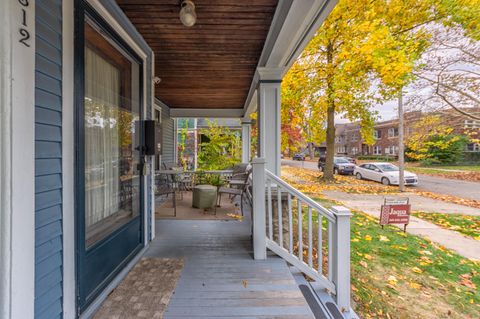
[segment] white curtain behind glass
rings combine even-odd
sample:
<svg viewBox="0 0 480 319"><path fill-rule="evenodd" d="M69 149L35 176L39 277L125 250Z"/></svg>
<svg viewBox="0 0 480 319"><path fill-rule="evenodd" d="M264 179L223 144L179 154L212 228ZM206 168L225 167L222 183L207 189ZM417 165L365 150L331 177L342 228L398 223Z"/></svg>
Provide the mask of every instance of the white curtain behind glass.
<svg viewBox="0 0 480 319"><path fill-rule="evenodd" d="M119 134L119 127L118 123L120 102L120 71L113 65L90 49L86 48L85 53L85 163L86 168L85 175L85 214L87 227L119 211L120 201L119 193L120 189Z"/></svg>

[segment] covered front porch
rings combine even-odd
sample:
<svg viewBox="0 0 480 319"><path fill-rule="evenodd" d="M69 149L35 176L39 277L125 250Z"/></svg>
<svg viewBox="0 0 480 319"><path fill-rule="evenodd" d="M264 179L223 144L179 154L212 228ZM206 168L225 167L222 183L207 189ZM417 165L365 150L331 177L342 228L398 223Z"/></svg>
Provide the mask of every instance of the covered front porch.
<svg viewBox="0 0 480 319"><path fill-rule="evenodd" d="M177 13L169 1L147 1L141 4L120 0L118 5L152 51L154 86L153 116L161 131L161 151L144 161L152 167L148 201L152 210L147 225L150 238L143 257L184 259L184 267L165 313L165 318L219 317L278 318L356 318L350 306L349 211L340 207L329 211L283 181L280 176L280 87L282 78L335 4L328 1L269 1L235 4L222 0L215 3L197 3L198 24L191 28L169 22ZM251 166L252 173L246 181L245 192L248 196L237 198L246 207L243 218L218 220L155 219L157 211L157 191L163 185L156 180L158 174L171 174L164 164L179 159L175 133L171 139L168 123L179 118L206 118L240 118L242 129L242 163ZM255 156L251 156L251 125L250 114L257 112L258 144ZM191 190L180 190L187 199L182 198L184 206L189 207ZM233 205L231 214L240 215ZM174 192L169 196L175 199L179 194ZM94 311L94 304L85 311Z"/></svg>
<svg viewBox="0 0 480 319"><path fill-rule="evenodd" d="M340 207L328 210L289 185L280 178L280 89L282 78L333 8L336 1L323 0L195 1L198 22L189 28L179 21L180 0L81 0L39 1L1 2L7 33L16 33L20 25L10 17L24 17L20 33L0 40L8 58L1 65L5 103L8 119L1 119L3 142L1 185L11 201L2 201L2 251L2 278L0 314L7 318L90 318L143 256L184 258L185 266L166 313L167 318L185 317L308 318L356 318L350 304L350 212ZM251 166L252 172L247 181L243 199L244 217L225 220L155 220L157 182L155 178L163 163L176 161L175 118L240 118L242 127L242 162ZM251 114L257 112L258 147L255 156L251 156Z"/></svg>

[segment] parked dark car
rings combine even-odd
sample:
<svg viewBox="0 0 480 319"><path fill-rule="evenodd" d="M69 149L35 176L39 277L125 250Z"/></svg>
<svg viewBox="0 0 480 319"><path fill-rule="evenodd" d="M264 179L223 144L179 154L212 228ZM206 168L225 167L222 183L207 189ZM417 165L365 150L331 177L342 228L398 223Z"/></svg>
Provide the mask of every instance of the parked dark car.
<svg viewBox="0 0 480 319"><path fill-rule="evenodd" d="M349 161L350 163L355 164L356 164L356 160L355 158L344 156L340 156L342 157Z"/></svg>
<svg viewBox="0 0 480 319"><path fill-rule="evenodd" d="M343 157L334 157L334 174L353 175L354 170L356 166L356 165L350 162L350 161ZM326 158L324 157L320 157L318 163L318 167L320 171L323 171L325 167L325 162Z"/></svg>
<svg viewBox="0 0 480 319"><path fill-rule="evenodd" d="M301 153L298 153L293 156L293 160L304 161L305 159L305 154Z"/></svg>

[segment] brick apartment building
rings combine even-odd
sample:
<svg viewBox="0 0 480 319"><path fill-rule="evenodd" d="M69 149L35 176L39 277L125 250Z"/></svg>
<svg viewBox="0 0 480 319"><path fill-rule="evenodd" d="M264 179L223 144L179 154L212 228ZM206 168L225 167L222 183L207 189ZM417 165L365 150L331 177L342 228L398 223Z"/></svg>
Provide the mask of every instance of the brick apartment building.
<svg viewBox="0 0 480 319"><path fill-rule="evenodd" d="M367 155L375 155L390 156L394 157L398 155L398 119L392 119L392 120L377 122L374 127L374 135L376 142L372 145L366 145L361 136L359 123L354 123L336 124L335 152L340 155L356 156ZM451 126L456 134L465 134L468 132L476 132L479 139L480 137L480 121L471 119L453 110L450 109L434 113L440 115L443 124ZM409 112L405 114L405 137L413 133L415 123L426 114L419 111L414 112ZM467 145L466 152L480 152L480 145L475 143L471 143ZM473 110L476 113L480 113L480 108Z"/></svg>

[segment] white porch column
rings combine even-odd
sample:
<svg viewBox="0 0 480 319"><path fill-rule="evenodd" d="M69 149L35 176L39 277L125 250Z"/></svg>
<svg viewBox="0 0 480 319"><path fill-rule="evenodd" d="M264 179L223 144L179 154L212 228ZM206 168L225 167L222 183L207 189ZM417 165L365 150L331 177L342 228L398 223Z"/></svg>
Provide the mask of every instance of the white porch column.
<svg viewBox="0 0 480 319"><path fill-rule="evenodd" d="M266 168L276 175L280 175L281 164L280 151L281 141L280 110L281 106L280 97L280 87L283 73L283 69L258 68L257 71L259 75L259 83L257 91L258 101L258 128L259 152L258 156L266 159Z"/></svg>
<svg viewBox="0 0 480 319"><path fill-rule="evenodd" d="M253 197L252 213L253 229L253 237L254 259L258 260L262 260L266 259L266 224L265 201L265 159L261 158L254 158L252 161L253 173L252 171L253 183L253 187L252 191Z"/></svg>
<svg viewBox="0 0 480 319"><path fill-rule="evenodd" d="M251 154L251 120L249 119L244 118L241 123L242 125L242 163L248 163L250 162Z"/></svg>

